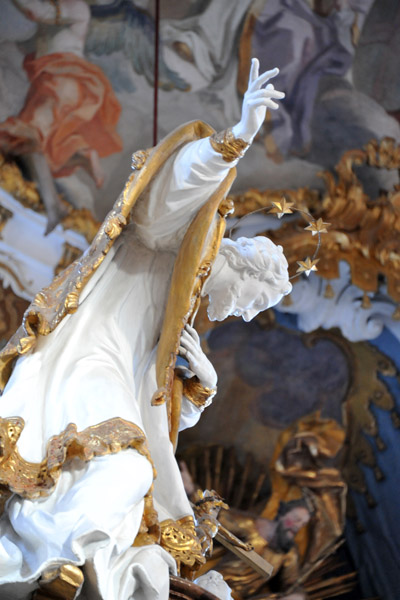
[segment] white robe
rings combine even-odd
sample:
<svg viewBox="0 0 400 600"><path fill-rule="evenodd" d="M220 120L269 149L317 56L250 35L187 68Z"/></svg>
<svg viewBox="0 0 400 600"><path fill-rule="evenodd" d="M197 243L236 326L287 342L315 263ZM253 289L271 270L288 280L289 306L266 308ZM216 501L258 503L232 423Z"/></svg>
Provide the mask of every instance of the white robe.
<svg viewBox="0 0 400 600"><path fill-rule="evenodd" d="M160 520L181 518L191 512L170 441L165 406L153 407L149 404L156 388L155 357L174 261L186 229L200 207L216 189L234 163L227 163L214 151L207 138L189 144L168 160L153 182L149 191L134 209L132 222L121 235L83 292L77 314L67 316L51 334L40 338L34 351L19 359L0 403L2 417L19 416L25 420L25 427L18 442L19 453L27 460L37 463L43 459L49 438L61 432L70 423L76 423L78 431L118 416L134 423L144 430L158 475L155 481L154 501ZM135 450L129 449L114 455L95 458L85 465L75 460L64 468L56 488L48 498L32 501L15 496L10 499L0 523L0 598L25 598L44 569L66 563L85 564L87 581L82 597L109 600L166 600L168 596L168 571L175 571L174 559L159 546L131 547L141 522L144 496L152 483L152 471L149 461ZM196 423L201 412L184 398L180 429Z"/></svg>

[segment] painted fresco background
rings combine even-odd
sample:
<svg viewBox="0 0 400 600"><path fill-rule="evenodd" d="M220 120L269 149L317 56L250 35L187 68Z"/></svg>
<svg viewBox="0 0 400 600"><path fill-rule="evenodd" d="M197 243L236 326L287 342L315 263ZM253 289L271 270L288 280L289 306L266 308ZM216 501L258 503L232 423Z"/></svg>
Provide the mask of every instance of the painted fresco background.
<svg viewBox="0 0 400 600"><path fill-rule="evenodd" d="M391 136L399 141L399 99L395 76L398 38L398 3L394 0L342 0L338 1L274 0L263 1L239 0L197 0L190 2L162 2L158 139L178 125L192 119L203 119L220 131L240 118L241 95L245 89L250 56L259 56L262 70L277 66L282 70L276 80L276 87L285 91L287 96L280 110L271 114L246 160L241 163L235 188L321 186L317 173L323 168L333 168L344 150L361 147L373 137ZM111 148L104 121L113 119L119 110L116 103L106 107L103 126L94 145L109 155L100 161L105 181L98 190L92 177L81 169L67 177L57 177L57 186L74 206L87 206L101 218L111 205L127 176L132 151L152 145L152 111L154 56L154 8L151 2L118 0L109 3L74 0L78 10L80 3L91 9L81 17L85 27L80 39L85 60L100 67L113 89L121 111L115 127L121 142L114 139L115 148ZM2 0L2 17L0 25L0 120L21 112L30 85L22 63L26 56L47 48L58 31L57 26L31 20L10 0ZM391 185L386 173L379 185ZM58 47L70 48L67 40Z"/></svg>
<svg viewBox="0 0 400 600"><path fill-rule="evenodd" d="M239 167L234 190L312 187L322 190L321 169L332 171L345 150L361 149L370 139L388 136L400 143L400 2L394 0L161 0L161 33L157 139L188 120L202 119L220 131L240 119L241 98L246 88L250 57L259 57L262 71L278 65L280 72L274 83L287 94L279 111L269 114L259 135ZM46 6L54 6L47 0L0 0L0 152L15 159L27 178L32 177L29 158L35 152L43 158L41 176L50 173L58 193L73 207L88 209L96 219L102 219L119 194L130 171L131 155L136 149L151 147L153 135L154 52L154 4L149 0L59 0L74 9L74 22L58 23L46 16ZM182 440L187 444L204 439L228 444L234 440L243 451L252 451L260 461L270 459L280 432L298 418L316 410L343 423L343 405L353 374L344 354L331 340L321 338L315 346L304 348L294 315L279 328L265 329L257 323L242 325L235 320L207 334L207 345L220 377L220 398L196 428ZM400 454L399 433L387 411L373 407L384 447L379 449L374 438L369 438L382 476L379 480L370 468L361 467L376 505L369 504L366 494L352 492L358 520L365 533L360 533L353 519L348 522L347 541L360 576L364 597L398 600L400 585L400 534L397 516ZM7 280L1 290L2 341L12 332L27 303L9 292ZM364 167L357 172L370 196L399 184L399 171ZM386 329L373 343L399 366L400 342ZM399 410L399 379L382 376ZM232 408L228 427L224 425L228 405ZM32 291L21 295L27 301ZM21 237L31 235L19 229Z"/></svg>

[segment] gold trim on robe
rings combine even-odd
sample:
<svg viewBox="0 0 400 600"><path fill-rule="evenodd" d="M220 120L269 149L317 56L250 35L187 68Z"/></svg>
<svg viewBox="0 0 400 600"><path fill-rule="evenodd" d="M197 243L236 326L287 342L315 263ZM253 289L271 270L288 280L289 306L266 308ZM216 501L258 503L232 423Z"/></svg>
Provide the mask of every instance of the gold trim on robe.
<svg viewBox="0 0 400 600"><path fill-rule="evenodd" d="M92 243L85 253L55 278L51 284L38 293L24 314L22 324L0 354L0 391L3 391L11 374L15 360L35 347L39 335L49 335L67 315L78 310L80 294L106 256L113 244L129 221L132 208L170 156L185 144L211 135L215 131L202 121L193 121L173 131L153 149L145 152L139 165L137 159L134 165L135 170L129 178L122 193L105 219ZM175 375L174 371L181 332L187 321L192 323L199 307L201 291L218 251L225 229L225 216L232 211L232 204L225 199L236 174L236 169L232 168L217 190L201 208L187 230L176 260L157 355L157 382L158 388L153 397L153 404L167 403L171 439L175 445L180 415L179 394L175 393L172 401Z"/></svg>
<svg viewBox="0 0 400 600"><path fill-rule="evenodd" d="M17 443L25 424L23 419L18 416L8 418L0 418L0 485L8 488L10 493L14 492L24 498L33 499L49 495L53 490L58 480L62 468L67 461L77 458L85 462L90 461L92 458L116 453L123 449L130 448L135 449L149 460L153 465L144 432L137 425L118 417L103 422L89 427L79 433L75 424L71 423L58 435L51 437L48 443L45 458L39 463L32 463L22 458L17 449Z"/></svg>
<svg viewBox="0 0 400 600"><path fill-rule="evenodd" d="M161 335L158 346L156 368L158 391L153 395L152 404L157 405L166 402L172 443L176 447L177 435L180 413L174 406L179 401L176 394L172 393L175 378L180 378L175 372L176 358L179 352L180 338L183 329L187 323L193 324L196 315L200 304L202 289L211 272L212 265L217 255L225 230L225 217L233 211L233 205L225 198L236 175L236 169L232 168L218 188L208 201L199 211L189 227L182 242L174 267Z"/></svg>

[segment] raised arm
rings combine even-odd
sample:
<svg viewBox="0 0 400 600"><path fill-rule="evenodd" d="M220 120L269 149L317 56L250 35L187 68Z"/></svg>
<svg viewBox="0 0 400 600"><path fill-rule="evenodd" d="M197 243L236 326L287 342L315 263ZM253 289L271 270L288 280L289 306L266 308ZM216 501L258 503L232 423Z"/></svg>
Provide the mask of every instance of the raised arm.
<svg viewBox="0 0 400 600"><path fill-rule="evenodd" d="M250 145L265 119L267 108L274 110L278 109L279 105L275 100L283 99L285 94L277 90L268 81L279 73L279 69L276 68L259 75L259 60L253 57L250 71L248 87L243 99L241 119L236 125L212 136L187 145L179 154L179 163L191 165L190 169L181 171L181 177L185 177L189 186L203 185L205 179L212 180L222 179L230 168L234 167Z"/></svg>
<svg viewBox="0 0 400 600"><path fill-rule="evenodd" d="M259 62L257 58L252 58L248 87L243 99L241 120L232 128L232 132L236 138L240 138L250 145L265 120L266 112L267 108L274 110L279 109L279 104L273 100L284 99L285 94L275 89L273 84L269 84L264 87L267 82L278 75L279 69L275 68L259 75Z"/></svg>
<svg viewBox="0 0 400 600"><path fill-rule="evenodd" d="M246 150L264 121L267 108L275 109L279 107L275 101L284 97L284 93L277 91L270 83L264 88L270 79L278 74L278 68L259 75L259 61L253 58L249 80L249 85L243 100L241 119L233 128L187 144L165 164L152 186L150 196L146 202L135 208L135 219L137 230L147 247L168 248L172 239L174 246L178 247L181 239L176 237L176 232L183 230L202 206L212 195L228 174L229 170L235 166Z"/></svg>

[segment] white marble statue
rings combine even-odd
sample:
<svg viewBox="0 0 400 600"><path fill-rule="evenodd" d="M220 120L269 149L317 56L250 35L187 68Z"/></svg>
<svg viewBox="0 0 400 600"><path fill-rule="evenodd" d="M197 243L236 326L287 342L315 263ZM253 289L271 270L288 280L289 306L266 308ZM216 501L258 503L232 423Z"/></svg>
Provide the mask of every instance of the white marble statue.
<svg viewBox="0 0 400 600"><path fill-rule="evenodd" d="M195 580L195 583L207 591L213 594L221 600L232 600L231 589L228 585L224 580L222 575L218 572L214 570L211 570L206 573Z"/></svg>
<svg viewBox="0 0 400 600"><path fill-rule="evenodd" d="M42 462L50 438L62 432L73 422L79 432L120 419L143 432L156 470L153 498L159 521L178 520L192 514L172 448L165 405L151 407L151 398L157 388L155 358L173 265L186 230L200 208L215 191L238 159L228 162L211 146L208 136L184 145L167 160L133 209L132 220L116 240L102 263L82 291L76 313L67 315L49 335L39 335L36 346L18 359L1 400L1 418L21 417L25 424L17 444L20 456L33 464ZM40 581L47 582L61 565L84 566L84 587L73 586L69 597L109 600L168 600L169 572L175 572L175 559L158 544L131 547L140 527L146 494L153 482L153 468L147 457L131 447L117 452L114 444L110 454L83 461L75 458L66 462L51 495L31 499L15 494L9 499L0 522L0 598L27 600ZM249 321L259 312L275 304L290 291L286 260L281 249L264 237L224 240L202 292L210 297L209 318L220 320L234 313ZM259 75L257 60L253 60L248 90L244 98L242 118L232 129L234 136L250 143L264 120L266 109L279 107L273 100L285 95L264 84L278 73L278 69ZM180 352L211 398L217 382L215 371L201 349L197 332L188 324L182 333ZM180 429L196 424L204 406L195 405L183 397ZM43 591L36 598L45 598Z"/></svg>

